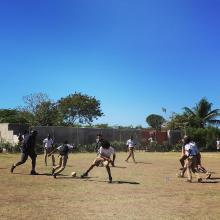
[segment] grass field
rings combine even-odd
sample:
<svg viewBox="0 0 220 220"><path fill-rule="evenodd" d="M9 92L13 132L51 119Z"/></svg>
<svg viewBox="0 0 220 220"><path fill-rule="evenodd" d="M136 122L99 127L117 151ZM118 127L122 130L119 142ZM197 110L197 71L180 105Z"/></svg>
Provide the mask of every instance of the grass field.
<svg viewBox="0 0 220 220"><path fill-rule="evenodd" d="M105 168L100 167L93 170L88 179L73 178L69 176L72 171L76 171L78 177L88 167L91 161L95 158L96 154L70 154L68 164L62 175L55 179L48 175L52 169L44 165L43 160L43 156L38 156L37 163L37 171L43 175L35 176L28 175L30 171L30 159L23 165L15 169L14 174L10 174L9 170L12 163L18 160L20 154L0 154L0 219L76 219L124 219L129 220L140 219L144 220L153 219L220 219L220 154L216 153L202 153L203 165L213 172L212 180L196 183L195 177L193 183L187 183L185 178L180 180L176 175L179 165L177 161L179 153L154 153L136 152L136 156L137 164L123 162L127 153L118 153L116 160L116 167L112 169L113 181L112 185L107 183L107 174Z"/></svg>

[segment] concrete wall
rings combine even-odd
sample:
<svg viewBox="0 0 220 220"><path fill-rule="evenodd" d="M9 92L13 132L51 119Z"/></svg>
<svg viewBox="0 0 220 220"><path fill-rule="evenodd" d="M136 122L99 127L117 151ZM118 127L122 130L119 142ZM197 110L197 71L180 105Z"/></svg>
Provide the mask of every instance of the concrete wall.
<svg viewBox="0 0 220 220"><path fill-rule="evenodd" d="M18 136L15 134L14 134L13 130L9 130L9 124L7 123L0 123L0 142L8 142L14 145L16 145L18 142Z"/></svg>

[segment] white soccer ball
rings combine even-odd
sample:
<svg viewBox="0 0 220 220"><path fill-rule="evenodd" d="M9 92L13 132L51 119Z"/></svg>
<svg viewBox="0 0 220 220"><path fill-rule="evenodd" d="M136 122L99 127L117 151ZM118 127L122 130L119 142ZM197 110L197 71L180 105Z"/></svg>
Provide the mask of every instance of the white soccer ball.
<svg viewBox="0 0 220 220"><path fill-rule="evenodd" d="M76 177L76 172L72 172L71 175L72 177Z"/></svg>

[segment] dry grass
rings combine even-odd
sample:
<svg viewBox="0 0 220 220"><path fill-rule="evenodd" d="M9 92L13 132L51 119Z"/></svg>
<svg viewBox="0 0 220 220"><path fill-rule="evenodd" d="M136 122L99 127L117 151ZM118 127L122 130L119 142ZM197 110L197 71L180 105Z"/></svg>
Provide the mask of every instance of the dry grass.
<svg viewBox="0 0 220 220"><path fill-rule="evenodd" d="M184 179L179 179L175 176L179 165L177 161L179 154L175 153L154 153L136 152L137 164L123 162L127 154L123 153L117 154L116 163L117 167L112 169L114 183L110 184L107 183L107 174L104 168L95 168L91 173L89 179L72 178L68 175L73 171L76 171L78 176L86 169L91 161L95 158L95 154L73 154L69 156L68 164L67 168L63 171L63 175L55 179L48 175L32 176L28 175L30 168L30 160L22 166L18 167L13 175L9 173L9 169L12 163L19 159L19 155L4 154L0 154L0 190L1 194L0 201L0 219L81 219L121 219L125 220L144 219L220 219L220 210L219 206L220 196L220 154L214 153L203 153L203 164L214 172L213 179L205 183L186 183ZM50 167L45 167L43 161L43 156L39 156L37 162L37 171L43 174L50 174Z"/></svg>

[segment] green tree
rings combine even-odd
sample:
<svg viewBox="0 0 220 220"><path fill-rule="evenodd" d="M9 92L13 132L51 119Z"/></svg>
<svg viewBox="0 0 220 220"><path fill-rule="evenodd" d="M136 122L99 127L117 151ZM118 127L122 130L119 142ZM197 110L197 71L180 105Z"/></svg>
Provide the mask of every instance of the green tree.
<svg viewBox="0 0 220 220"><path fill-rule="evenodd" d="M45 126L59 125L62 124L62 120L60 112L59 112L56 104L51 102L52 101L45 101L47 102L42 102L38 105L36 106L35 113L35 123L36 125Z"/></svg>
<svg viewBox="0 0 220 220"><path fill-rule="evenodd" d="M0 109L0 123L28 123L28 120L23 116L21 112L15 109Z"/></svg>
<svg viewBox="0 0 220 220"><path fill-rule="evenodd" d="M73 93L75 94L71 94L64 98L61 98L58 102L58 107L63 116L63 120L66 124L70 124L79 123L84 124L88 123L88 124L92 123L94 119L98 119L97 118L102 116L103 114L100 108L100 101L98 100L94 97L89 96L85 94L77 93Z"/></svg>
<svg viewBox="0 0 220 220"><path fill-rule="evenodd" d="M209 125L215 125L220 124L220 120L217 119L218 116L220 116L220 110L218 109L216 109L212 110L212 106L213 104L209 102L206 98L202 98L196 106L192 108L186 107L182 108L184 109L184 113L183 113L186 117L188 121L188 122L191 127L204 128Z"/></svg>
<svg viewBox="0 0 220 220"><path fill-rule="evenodd" d="M146 119L146 122L153 128L156 130L161 130L161 128L162 124L166 121L165 120L162 116L154 114L149 115Z"/></svg>

